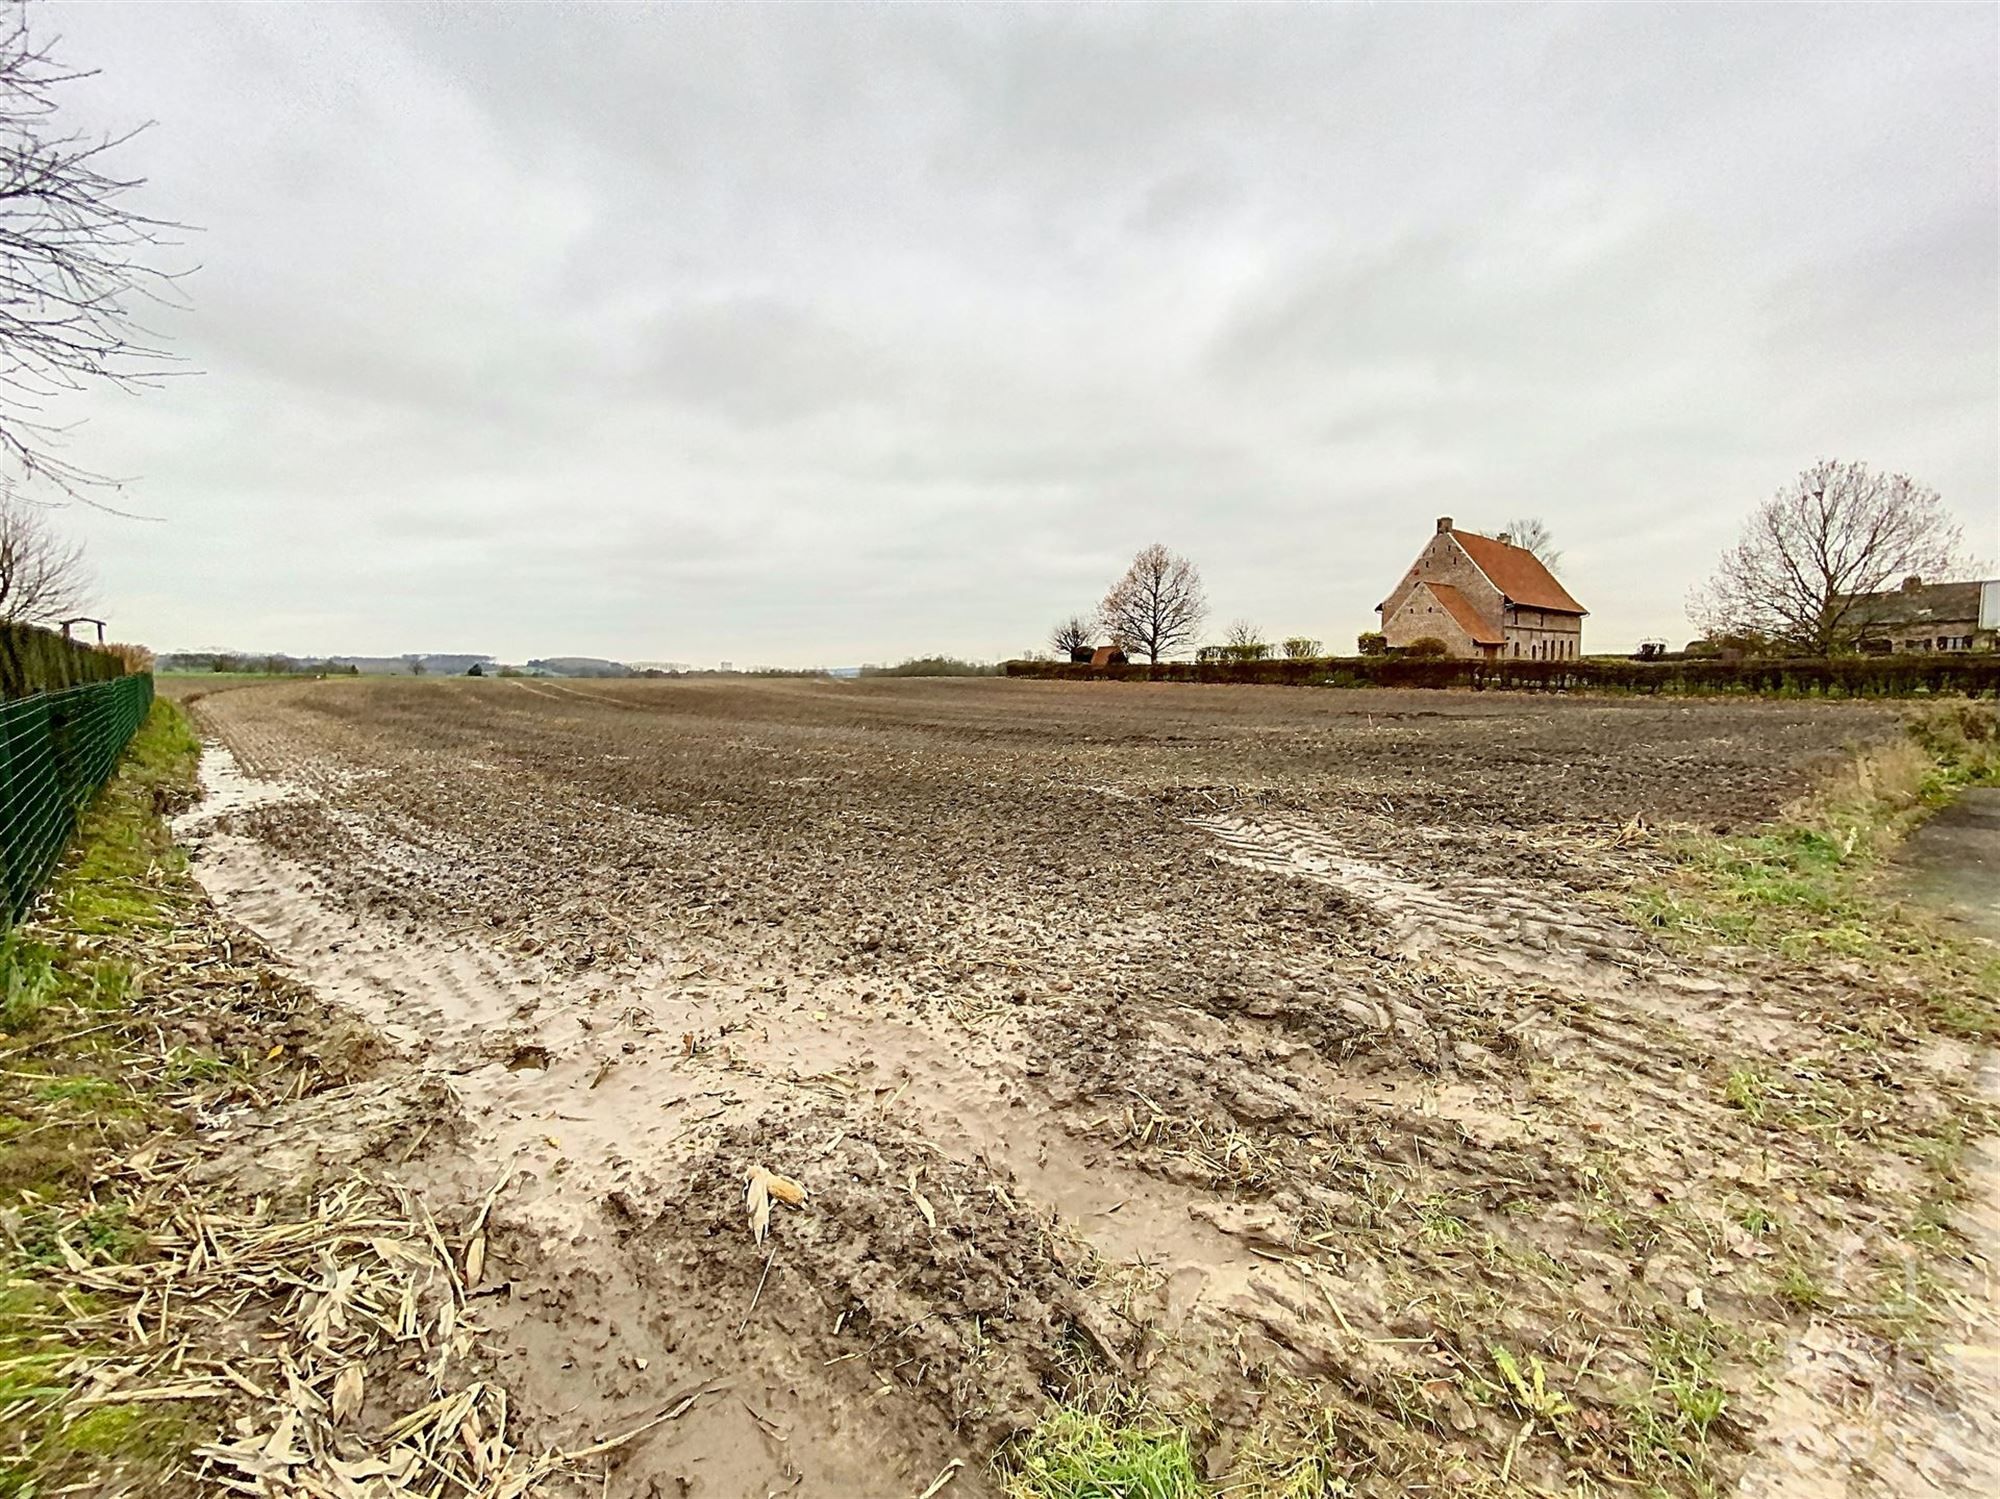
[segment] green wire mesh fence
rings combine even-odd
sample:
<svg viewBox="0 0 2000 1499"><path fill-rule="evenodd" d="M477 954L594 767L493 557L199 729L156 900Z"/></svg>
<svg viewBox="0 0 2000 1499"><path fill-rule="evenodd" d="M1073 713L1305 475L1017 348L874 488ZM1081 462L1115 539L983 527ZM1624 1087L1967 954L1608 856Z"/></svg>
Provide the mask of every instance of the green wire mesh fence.
<svg viewBox="0 0 2000 1499"><path fill-rule="evenodd" d="M148 713L154 693L153 678L146 673L40 693L0 702L0 929L12 924L26 913L49 876L75 828L79 813L114 771L120 755Z"/></svg>

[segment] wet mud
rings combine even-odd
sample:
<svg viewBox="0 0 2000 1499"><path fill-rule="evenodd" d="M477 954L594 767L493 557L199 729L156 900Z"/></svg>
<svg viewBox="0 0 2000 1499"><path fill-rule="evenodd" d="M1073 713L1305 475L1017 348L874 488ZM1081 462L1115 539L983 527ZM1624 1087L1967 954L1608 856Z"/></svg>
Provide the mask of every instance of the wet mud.
<svg viewBox="0 0 2000 1499"><path fill-rule="evenodd" d="M1870 1295L1898 1224L1926 1192L1907 1132L1946 1113L1978 1059L1875 1027L1867 1064L1852 1044L1870 1003L1831 973L1791 976L1666 952L1630 921L1621 893L1658 868L1660 826L1740 827L1769 816L1839 757L1895 731L1885 714L1854 705L1668 705L1042 684L570 684L308 683L205 698L208 800L181 824L204 886L320 995L388 1037L395 1065L353 1127L386 1171L448 1201L499 1193L482 1311L531 1438L562 1446L693 1390L688 1413L621 1451L609 1486L625 1494L893 1494L998 1492L992 1457L1058 1398L1117 1385L1202 1414L1203 1462L1225 1482L1333 1412L1341 1470L1362 1494L1426 1484L1564 1486L1575 1472L1692 1493L1807 1466L1792 1441L1829 1402L1895 1382L1878 1336L1785 1299L1786 1271L1810 1263L1825 1306ZM1746 1070L1786 1097L1832 1092L1865 1115L1877 1089L1897 1127L1819 1135L1730 1101ZM1570 1413L1531 1429L1495 1349L1559 1386ZM758 1238L743 1185L760 1168L804 1188ZM1723 1397L1692 1435L1669 1380Z"/></svg>

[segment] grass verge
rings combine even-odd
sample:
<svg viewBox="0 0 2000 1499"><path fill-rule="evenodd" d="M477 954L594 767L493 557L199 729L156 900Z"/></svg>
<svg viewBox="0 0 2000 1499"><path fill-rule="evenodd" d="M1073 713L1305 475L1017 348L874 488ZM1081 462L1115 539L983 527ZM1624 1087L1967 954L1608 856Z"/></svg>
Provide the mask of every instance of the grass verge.
<svg viewBox="0 0 2000 1499"><path fill-rule="evenodd" d="M130 744L115 775L87 808L51 886L28 920L0 936L0 1497L68 1492L164 1492L185 1481L185 1454L215 1430L214 1409L200 1398L126 1401L106 1383L112 1344L167 1345L165 1297L148 1327L94 1289L144 1271L158 1253L170 1195L154 1165L204 1115L306 1092L366 1069L366 1035L328 1015L311 995L265 966L253 947L220 923L174 842L165 818L194 798L200 745L183 707L161 697Z"/></svg>
<svg viewBox="0 0 2000 1499"><path fill-rule="evenodd" d="M98 1176L104 1163L185 1126L160 1089L130 1069L126 1033L148 975L118 949L135 933L169 928L176 919L176 890L160 873L182 868L161 813L190 795L200 747L181 709L160 700L132 742L119 773L89 807L52 888L32 920L0 936L0 1495L47 1492L123 1469L151 1465L185 1448L190 1434L178 1409L104 1408L79 1413L69 1407L71 1366L87 1351L72 1330L92 1312L88 1297L61 1286L61 1270L127 1260L144 1246L128 1225L127 1201Z"/></svg>
<svg viewBox="0 0 2000 1499"><path fill-rule="evenodd" d="M1896 898L1885 881L1890 856L1916 826L1968 786L2000 784L2000 717L1989 704L1968 702L1930 707L1911 715L1905 736L1871 750L1764 830L1737 836L1688 835L1670 845L1674 864L1661 881L1634 894L1637 919L1663 933L1703 944L1721 943L1769 951L1795 962L1832 961L1856 965L1911 1002L1910 1018L1946 1034L1976 1041L2000 1040L2000 957L1949 934L1937 919Z"/></svg>

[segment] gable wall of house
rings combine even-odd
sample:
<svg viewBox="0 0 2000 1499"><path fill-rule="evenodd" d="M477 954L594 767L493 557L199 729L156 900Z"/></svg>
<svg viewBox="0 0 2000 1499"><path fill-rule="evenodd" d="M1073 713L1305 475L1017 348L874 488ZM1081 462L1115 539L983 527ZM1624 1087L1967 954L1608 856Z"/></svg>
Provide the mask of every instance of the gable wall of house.
<svg viewBox="0 0 2000 1499"><path fill-rule="evenodd" d="M1385 616L1383 634L1390 647L1406 647L1426 637L1433 637L1443 642L1451 657L1478 658L1486 653L1428 589L1414 588L1404 594L1401 604Z"/></svg>
<svg viewBox="0 0 2000 1499"><path fill-rule="evenodd" d="M1386 621L1393 617L1420 582L1431 581L1446 583L1458 588L1475 610L1498 629L1501 622L1502 596L1449 533L1441 531L1435 534L1385 601L1383 633L1388 634Z"/></svg>

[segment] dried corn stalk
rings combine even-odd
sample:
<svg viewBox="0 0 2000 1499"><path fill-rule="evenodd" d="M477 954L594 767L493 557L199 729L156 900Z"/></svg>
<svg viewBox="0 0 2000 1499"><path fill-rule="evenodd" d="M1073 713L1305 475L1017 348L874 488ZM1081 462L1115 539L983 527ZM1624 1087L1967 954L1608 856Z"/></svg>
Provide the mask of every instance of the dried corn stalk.
<svg viewBox="0 0 2000 1499"><path fill-rule="evenodd" d="M72 1246L66 1279L101 1308L90 1320L116 1332L62 1371L73 1389L65 1408L222 1399L242 1411L222 1438L196 1450L204 1486L271 1499L474 1499L521 1499L574 1469L580 1454L523 1454L512 1443L506 1390L471 1375L467 1362L481 1333L466 1304L466 1269L483 1253L487 1199L463 1250L455 1252L421 1203L401 1189L350 1180L289 1217L260 1202L247 1212L220 1212L176 1186L136 1263L93 1263ZM429 1398L367 1421L367 1404L387 1399L387 1386L370 1380L370 1366L417 1370ZM225 1358L215 1350L244 1347L257 1351ZM632 1433L584 1451L608 1451ZM259 1336L240 1336L247 1322Z"/></svg>
<svg viewBox="0 0 2000 1499"><path fill-rule="evenodd" d="M794 1180L771 1172L760 1165L753 1165L745 1176L744 1198L754 1241L761 1245L768 1232L773 1202L781 1202L794 1207L802 1206L806 1198L806 1189Z"/></svg>

